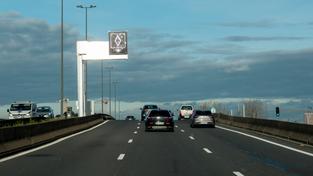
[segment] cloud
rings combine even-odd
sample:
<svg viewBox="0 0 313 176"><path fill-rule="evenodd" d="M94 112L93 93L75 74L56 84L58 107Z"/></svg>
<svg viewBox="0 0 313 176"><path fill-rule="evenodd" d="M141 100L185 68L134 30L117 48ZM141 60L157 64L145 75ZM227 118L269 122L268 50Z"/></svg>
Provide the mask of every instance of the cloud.
<svg viewBox="0 0 313 176"><path fill-rule="evenodd" d="M302 40L309 39L306 37L277 37L279 36L271 37L258 37L242 36L229 36L222 39L226 41L237 42L248 42L255 41L253 42L266 41L287 41L298 40Z"/></svg>
<svg viewBox="0 0 313 176"><path fill-rule="evenodd" d="M56 101L58 97L60 57L60 26L48 24L46 21L42 20L25 17L18 13L14 12L0 14L0 72L1 90L6 90L0 92L0 103L5 102L9 102L19 100L32 100L39 101L47 99ZM72 27L65 25L64 34L64 63L66 79L65 80L73 82L75 77L72 78L68 76L75 74L76 67L75 60L75 43L79 33ZM68 86L65 91L68 93ZM72 86L69 90L73 90Z"/></svg>
<svg viewBox="0 0 313 176"><path fill-rule="evenodd" d="M277 25L277 23L272 20L261 20L257 21L249 21L233 22L228 22L220 23L217 25L224 27L228 27L245 28L269 28L273 27Z"/></svg>
<svg viewBox="0 0 313 176"><path fill-rule="evenodd" d="M313 80L309 66L313 64L311 57L313 53L313 49L291 50L272 50L264 52L250 52L239 43L230 43L226 40L216 42L191 40L179 35L175 35L144 28L129 29L129 59L125 61L104 61L105 66L111 65L115 67L112 73L112 80L118 80L118 98L130 101L167 101L194 100L225 97L264 97L271 96L276 97L309 95L313 87L307 82L300 80ZM7 103L18 100L51 101L57 101L59 94L60 34L59 26L50 24L43 20L28 18L16 13L0 15L0 76L1 88L0 97L0 103ZM65 26L65 95L72 100L76 98L76 89L77 84L75 48L75 42L80 36L73 26ZM100 82L101 78L100 63L96 62L88 62L88 94L90 98L100 98ZM292 40L304 40L300 38L250 38L241 40L275 40L279 41ZM108 73L105 69L105 96L108 96Z"/></svg>
<svg viewBox="0 0 313 176"><path fill-rule="evenodd" d="M238 21L226 22L218 23L217 26L231 28L271 28L285 26L283 27L290 26L294 26L299 24L301 23L299 23L284 21L280 19L261 19L263 20L245 21Z"/></svg>

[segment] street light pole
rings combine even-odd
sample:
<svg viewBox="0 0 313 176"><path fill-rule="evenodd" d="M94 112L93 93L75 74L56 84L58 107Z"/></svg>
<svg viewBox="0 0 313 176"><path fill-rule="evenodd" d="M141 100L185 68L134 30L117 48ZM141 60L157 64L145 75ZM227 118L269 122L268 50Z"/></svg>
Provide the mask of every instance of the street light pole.
<svg viewBox="0 0 313 176"><path fill-rule="evenodd" d="M113 81L114 91L114 98L115 96L114 103L114 113L115 111L114 115L115 113L114 117L117 118L116 110L117 108L116 104L117 98L117 86L118 82L117 81Z"/></svg>
<svg viewBox="0 0 313 176"><path fill-rule="evenodd" d="M61 64L60 62L61 68L61 73L60 78L61 76L60 83L60 114L62 118L63 116L63 107L64 91L64 77L63 60L64 60L63 57L63 32L64 34L63 29L63 0L61 0Z"/></svg>
<svg viewBox="0 0 313 176"><path fill-rule="evenodd" d="M88 22L88 17L87 19L88 13L88 9L95 8L96 6L97 5L92 5L86 6L82 5L78 5L75 7L85 9L85 39L87 42L88 38L88 33L87 35L88 28L87 30ZM85 90L84 95L85 93L85 97L84 101L86 102L87 105L88 96L87 95L87 86L88 88L87 83L88 85L87 76L87 61L85 61L85 70L84 68L85 72Z"/></svg>
<svg viewBox="0 0 313 176"><path fill-rule="evenodd" d="M121 119L120 114L121 113L120 108L120 98L119 100L119 109L118 107L119 111L118 109L119 113L119 119Z"/></svg>
<svg viewBox="0 0 313 176"><path fill-rule="evenodd" d="M103 74L104 76L103 69L103 60L101 60L101 111L103 115L104 111L104 104L103 106L104 100L104 92L103 91L104 87L103 83L104 85Z"/></svg>
<svg viewBox="0 0 313 176"><path fill-rule="evenodd" d="M87 40L88 39L87 34L87 28L88 20L87 16L88 12L88 9L95 8L96 8L96 5L92 5L86 6L82 5L78 5L75 7L85 9L85 40Z"/></svg>

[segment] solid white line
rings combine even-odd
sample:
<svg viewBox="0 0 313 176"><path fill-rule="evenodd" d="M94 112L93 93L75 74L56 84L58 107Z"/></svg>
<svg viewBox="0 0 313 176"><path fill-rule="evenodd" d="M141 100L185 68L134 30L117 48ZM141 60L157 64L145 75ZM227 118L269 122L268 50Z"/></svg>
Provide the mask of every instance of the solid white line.
<svg viewBox="0 0 313 176"><path fill-rule="evenodd" d="M237 176L245 176L243 174L237 171L234 171L233 174Z"/></svg>
<svg viewBox="0 0 313 176"><path fill-rule="evenodd" d="M192 136L190 136L188 137L192 140L194 140L196 139Z"/></svg>
<svg viewBox="0 0 313 176"><path fill-rule="evenodd" d="M218 128L229 131L239 134L252 138L268 143L273 145L277 146L293 151L309 156L313 157L313 153L306 152L295 148L291 147L281 144L271 141L255 136L241 132L234 130L226 128L219 126L215 126Z"/></svg>
<svg viewBox="0 0 313 176"><path fill-rule="evenodd" d="M134 130L134 134L137 134L139 132L135 131Z"/></svg>
<svg viewBox="0 0 313 176"><path fill-rule="evenodd" d="M129 139L128 142L129 144L133 142L133 139Z"/></svg>
<svg viewBox="0 0 313 176"><path fill-rule="evenodd" d="M117 159L118 160L123 160L123 159L125 155L126 154L120 154Z"/></svg>
<svg viewBox="0 0 313 176"><path fill-rule="evenodd" d="M182 128L181 131L182 133L185 132Z"/></svg>
<svg viewBox="0 0 313 176"><path fill-rule="evenodd" d="M207 148L203 148L204 151L210 154L213 152L211 151Z"/></svg>
<svg viewBox="0 0 313 176"><path fill-rule="evenodd" d="M33 152L38 151L42 149L46 148L61 142L65 140L76 136L90 131L93 130L98 127L103 125L108 122L108 120L103 122L102 123L97 125L93 127L77 133L61 138L54 141L38 147L22 152L11 156L0 159L0 163L3 162L19 157Z"/></svg>

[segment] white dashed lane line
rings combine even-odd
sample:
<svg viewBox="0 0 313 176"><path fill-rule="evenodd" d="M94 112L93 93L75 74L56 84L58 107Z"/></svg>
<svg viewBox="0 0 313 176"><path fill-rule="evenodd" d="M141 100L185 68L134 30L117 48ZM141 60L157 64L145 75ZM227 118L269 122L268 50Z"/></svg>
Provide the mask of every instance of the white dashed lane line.
<svg viewBox="0 0 313 176"><path fill-rule="evenodd" d="M139 125L137 128L138 129L140 129Z"/></svg>
<svg viewBox="0 0 313 176"><path fill-rule="evenodd" d="M183 129L179 130L183 133L185 132Z"/></svg>
<svg viewBox="0 0 313 176"><path fill-rule="evenodd" d="M141 123L138 123L138 125L141 125Z"/></svg>
<svg viewBox="0 0 313 176"><path fill-rule="evenodd" d="M117 159L118 160L123 160L125 156L125 154L120 154Z"/></svg>
<svg viewBox="0 0 313 176"><path fill-rule="evenodd" d="M243 174L237 171L234 171L233 174L237 176L245 176Z"/></svg>
<svg viewBox="0 0 313 176"><path fill-rule="evenodd" d="M135 131L134 130L134 134L137 134L139 132Z"/></svg>
<svg viewBox="0 0 313 176"><path fill-rule="evenodd" d="M192 136L190 136L188 137L192 140L194 140L196 139Z"/></svg>
<svg viewBox="0 0 313 176"><path fill-rule="evenodd" d="M129 139L128 142L129 144L133 142L133 139Z"/></svg>
<svg viewBox="0 0 313 176"><path fill-rule="evenodd" d="M207 148L203 148L203 150L207 153L211 154L213 152L211 151Z"/></svg>
<svg viewBox="0 0 313 176"><path fill-rule="evenodd" d="M176 126L175 124L175 128L178 128L177 124Z"/></svg>

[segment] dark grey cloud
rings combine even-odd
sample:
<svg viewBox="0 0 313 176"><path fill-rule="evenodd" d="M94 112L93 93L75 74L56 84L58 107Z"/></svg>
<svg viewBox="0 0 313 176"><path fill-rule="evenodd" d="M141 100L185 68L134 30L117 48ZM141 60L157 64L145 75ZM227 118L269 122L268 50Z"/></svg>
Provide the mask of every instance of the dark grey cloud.
<svg viewBox="0 0 313 176"><path fill-rule="evenodd" d="M196 41L187 42L190 44L177 47L174 43L169 51L161 46L160 43L169 41L174 37L169 34L162 34L151 31L148 32L139 34L144 37L137 40L135 35L130 33L132 39L129 43L137 47L137 43L149 41L149 45L143 45L139 48L134 47L130 52L129 61L113 62L109 62L106 64L115 66L114 77L120 81L119 96L123 99L134 101L164 101L193 100L210 98L229 97L287 97L291 96L295 97L309 94L309 88L313 88L313 86L302 81L301 80L310 78L309 69L302 70L303 66L313 64L310 58L313 53L312 49L294 50L275 50L255 53L245 52L245 48L239 45L219 44L215 44ZM186 40L182 37L177 36L177 42ZM154 40L149 40L149 38L154 38Z"/></svg>
<svg viewBox="0 0 313 176"><path fill-rule="evenodd" d="M229 36L222 39L226 41L237 42L248 42L252 41L256 42L261 41L290 41L299 40L303 40L310 39L307 37L283 37L279 36L269 37L259 37L243 36Z"/></svg>
<svg viewBox="0 0 313 176"><path fill-rule="evenodd" d="M9 103L13 101L20 100L47 101L57 101L59 95L58 88L59 90L60 56L60 27L56 25L51 25L44 21L25 17L15 12L5 13L0 15L0 78L1 84L0 103ZM71 27L65 25L64 36L64 57L66 81L75 83L75 72L76 68L75 59L75 43L79 33ZM74 86L65 88L67 95L76 95L73 91Z"/></svg>
<svg viewBox="0 0 313 176"><path fill-rule="evenodd" d="M129 29L129 59L125 61L104 61L105 66L114 66L111 79L120 81L118 88L118 98L127 101L165 101L194 100L225 97L287 97L291 96L298 97L310 95L313 85L308 81L302 80L313 80L311 71L313 49L307 49L291 51L285 50L254 53L249 52L239 43L230 43L222 40L217 43L213 42L189 40L181 36L168 33L162 33L149 29ZM18 100L33 100L38 102L49 101L57 101L59 95L60 33L59 26L51 25L42 20L27 18L15 13L0 15L0 79L1 83L0 102L2 104ZM77 84L75 47L75 43L79 36L78 32L73 27L65 26L65 96L74 101L77 96L76 89ZM100 61L89 61L88 66L88 94L90 98L99 98L101 94L100 75ZM105 96L108 96L108 71L105 69ZM280 41L285 39L275 39Z"/></svg>

